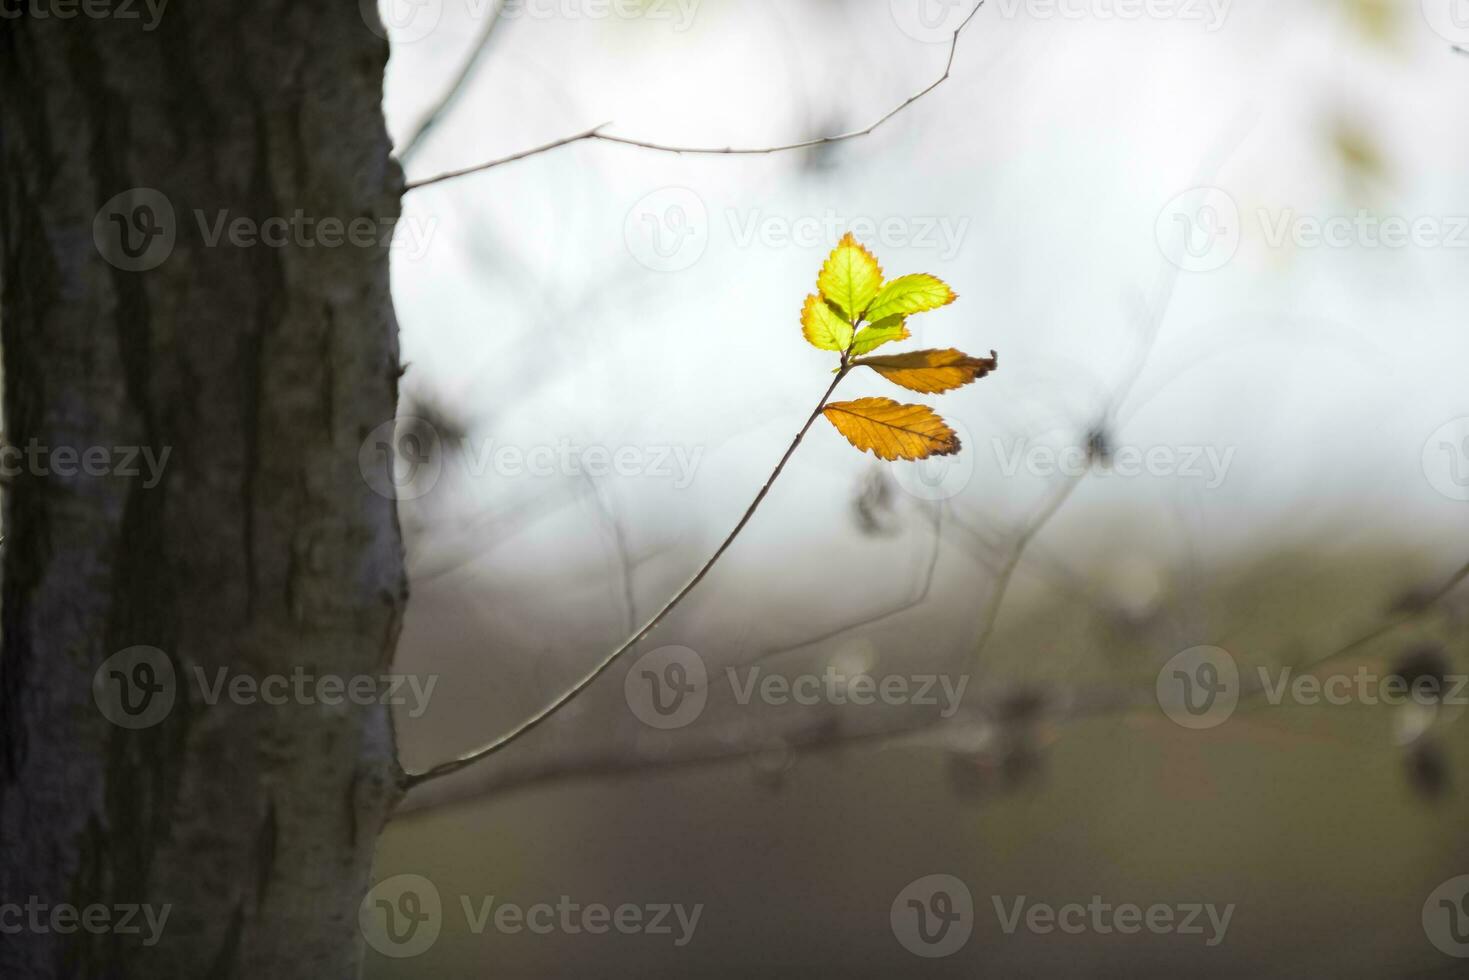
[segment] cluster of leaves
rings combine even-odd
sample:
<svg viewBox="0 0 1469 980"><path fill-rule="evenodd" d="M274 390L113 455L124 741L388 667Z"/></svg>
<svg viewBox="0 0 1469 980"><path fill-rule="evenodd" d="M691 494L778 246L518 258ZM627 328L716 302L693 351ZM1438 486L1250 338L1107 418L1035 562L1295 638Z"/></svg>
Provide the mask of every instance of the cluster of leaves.
<svg viewBox="0 0 1469 980"><path fill-rule="evenodd" d="M848 233L829 256L817 278L818 293L807 297L802 316L803 336L817 348L841 353L840 374L865 366L899 386L919 393L938 394L957 389L989 374L997 368L997 354L977 359L954 349L924 350L888 356L867 356L886 343L910 339L907 317L949 305L958 297L944 282L929 274L905 275L884 283L884 273L875 256ZM885 460L915 460L958 453L962 447L956 433L932 410L923 405L901 404L888 398L865 398L854 401L828 403L822 413L853 446Z"/></svg>

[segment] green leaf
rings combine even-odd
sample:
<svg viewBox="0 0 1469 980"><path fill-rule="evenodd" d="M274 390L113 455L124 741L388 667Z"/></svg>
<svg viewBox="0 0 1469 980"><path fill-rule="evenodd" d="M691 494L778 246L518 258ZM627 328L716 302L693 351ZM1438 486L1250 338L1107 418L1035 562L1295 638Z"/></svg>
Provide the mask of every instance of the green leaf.
<svg viewBox="0 0 1469 980"><path fill-rule="evenodd" d="M844 319L820 296L812 295L807 298L802 314L802 327L805 338L815 347L829 351L844 352L852 341L854 327Z"/></svg>
<svg viewBox="0 0 1469 980"><path fill-rule="evenodd" d="M905 318L901 316L893 316L871 324L858 331L852 346L853 355L862 356L889 342L905 340L909 338L910 334L906 327Z"/></svg>
<svg viewBox="0 0 1469 980"><path fill-rule="evenodd" d="M848 232L827 259L818 277L818 287L822 295L836 306L851 323L857 323L877 295L882 283L883 272L876 258Z"/></svg>
<svg viewBox="0 0 1469 980"><path fill-rule="evenodd" d="M867 309L867 319L876 322L894 316L907 316L943 307L955 301L957 297L948 285L932 275L924 274L914 274L900 277L885 284Z"/></svg>

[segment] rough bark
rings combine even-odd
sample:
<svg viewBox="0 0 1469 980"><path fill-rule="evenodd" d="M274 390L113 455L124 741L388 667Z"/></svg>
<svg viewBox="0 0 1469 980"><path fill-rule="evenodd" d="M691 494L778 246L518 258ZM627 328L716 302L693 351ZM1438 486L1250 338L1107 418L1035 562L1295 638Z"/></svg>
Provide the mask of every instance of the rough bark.
<svg viewBox="0 0 1469 980"><path fill-rule="evenodd" d="M372 219L380 230L397 218L401 175L391 159L380 108L386 43L365 24L359 4L276 0L174 0L151 31L144 20L24 17L0 21L0 307L6 441L20 447L146 447L171 453L156 487L139 477L41 474L32 466L7 481L0 709L0 903L169 907L161 939L149 947L139 935L27 928L0 936L0 977L355 977L362 958L356 908L368 885L375 838L399 792L388 708L328 705L292 696L286 704L206 703L196 676L309 674L347 679L388 669L406 596L394 504L363 481L357 455L366 435L394 414L399 365L385 247L299 238L280 247L207 242L216 217ZM165 651L176 671L176 703L160 722L135 730L109 722L93 692L94 675L113 653L142 644ZM173 207L177 242L157 268L131 272L103 259L93 221L113 195L139 186L158 190Z"/></svg>

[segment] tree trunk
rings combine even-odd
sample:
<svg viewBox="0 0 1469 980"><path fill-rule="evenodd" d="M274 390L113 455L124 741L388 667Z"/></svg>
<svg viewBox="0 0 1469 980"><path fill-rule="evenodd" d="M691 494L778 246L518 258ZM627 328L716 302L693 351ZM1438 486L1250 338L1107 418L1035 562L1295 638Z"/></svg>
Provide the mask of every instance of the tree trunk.
<svg viewBox="0 0 1469 980"><path fill-rule="evenodd" d="M178 0L153 23L144 3L110 5L108 18L39 16L0 19L0 303L6 441L31 455L7 454L0 715L0 977L329 978L357 976L362 962L357 907L369 883L375 837L401 790L387 706L344 703L334 685L388 670L406 596L394 502L370 487L358 464L363 439L394 415L399 364L384 234L396 222L401 181L383 126L380 94L388 44L373 30L374 4L288 0ZM230 685L237 677L290 679L286 704L271 704ZM344 242L328 223L366 218L374 231ZM141 910L124 925L128 905L167 915L159 935ZM252 241L241 218L258 224L266 240Z"/></svg>

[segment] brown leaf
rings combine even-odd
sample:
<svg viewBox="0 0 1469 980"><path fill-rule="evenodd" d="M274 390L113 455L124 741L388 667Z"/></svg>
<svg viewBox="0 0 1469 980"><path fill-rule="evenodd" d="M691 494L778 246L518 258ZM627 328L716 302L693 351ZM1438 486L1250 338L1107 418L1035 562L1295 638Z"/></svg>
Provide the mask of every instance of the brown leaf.
<svg viewBox="0 0 1469 980"><path fill-rule="evenodd" d="M851 444L860 450L873 452L877 457L886 460L920 460L933 456L954 455L961 449L959 437L930 408L918 405L904 405L887 398L863 398L856 401L833 403L826 406L823 414Z"/></svg>
<svg viewBox="0 0 1469 980"><path fill-rule="evenodd" d="M992 350L990 358L975 358L954 349L919 351L896 355L868 357L855 361L853 365L870 367L887 379L907 389L922 393L942 393L965 386L997 369L997 355Z"/></svg>

